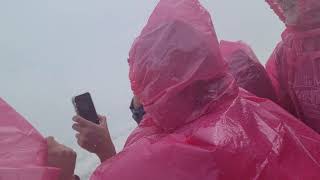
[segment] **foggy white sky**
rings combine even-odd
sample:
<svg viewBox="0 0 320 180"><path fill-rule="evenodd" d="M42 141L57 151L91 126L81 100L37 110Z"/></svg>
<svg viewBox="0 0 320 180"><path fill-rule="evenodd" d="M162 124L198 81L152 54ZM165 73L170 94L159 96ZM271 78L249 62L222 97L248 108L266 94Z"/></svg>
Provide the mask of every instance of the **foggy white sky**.
<svg viewBox="0 0 320 180"><path fill-rule="evenodd" d="M133 125L128 108L131 95L131 91L129 87L127 58L129 49L135 37L140 31L157 2L156 0L115 1L103 0L32 0L25 1L16 0L0 0L0 96L6 100L29 119L31 123L45 135L53 135L57 137L64 143L72 144L74 133L71 129L71 118L74 113L71 102L71 97L81 92L88 91L92 93L98 112L109 115L109 125L113 134L124 132ZM204 4L212 14L215 27L219 38L229 40L243 40L251 44L262 62L266 61L279 39L283 26L263 0L202 0Z"/></svg>

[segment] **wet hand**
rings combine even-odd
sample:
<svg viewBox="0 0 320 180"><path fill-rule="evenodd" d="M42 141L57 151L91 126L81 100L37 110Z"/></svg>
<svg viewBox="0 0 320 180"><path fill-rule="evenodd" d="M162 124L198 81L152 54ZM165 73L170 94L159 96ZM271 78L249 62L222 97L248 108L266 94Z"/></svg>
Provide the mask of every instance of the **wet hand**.
<svg viewBox="0 0 320 180"><path fill-rule="evenodd" d="M102 116L99 116L99 120L100 124L98 125L91 122L79 116L74 116L73 119L74 123L72 127L74 130L78 132L76 135L77 141L79 145L80 146L84 149L92 153L94 153L100 158L101 162L105 161L105 160L110 158L116 154L115 148L111 139L109 131L107 125L107 121L106 117Z"/></svg>
<svg viewBox="0 0 320 180"><path fill-rule="evenodd" d="M48 164L49 166L59 168L61 171L59 180L73 180L74 178L74 172L76 161L77 154L70 148L58 143L53 137L48 137L46 139L48 147Z"/></svg>

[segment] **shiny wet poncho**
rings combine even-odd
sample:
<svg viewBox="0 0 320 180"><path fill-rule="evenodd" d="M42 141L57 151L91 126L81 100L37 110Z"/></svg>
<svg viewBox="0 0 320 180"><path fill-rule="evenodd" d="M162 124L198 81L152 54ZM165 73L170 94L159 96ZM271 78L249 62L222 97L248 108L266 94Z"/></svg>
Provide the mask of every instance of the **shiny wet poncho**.
<svg viewBox="0 0 320 180"><path fill-rule="evenodd" d="M0 180L58 180L59 170L55 168L47 167L47 144L45 139L41 136L39 132L32 127L27 121L5 102L0 97Z"/></svg>
<svg viewBox="0 0 320 180"><path fill-rule="evenodd" d="M278 45L271 56L267 64L267 71L271 78L277 94L279 103L282 106L320 134L320 49L320 0L283 0L282 4L291 4L289 8L276 1L270 1L271 6L280 17L284 16L285 14L290 15L289 20L283 19L287 27L282 36L282 40ZM285 11L281 9L285 7Z"/></svg>
<svg viewBox="0 0 320 180"><path fill-rule="evenodd" d="M266 0L266 1L278 16L286 25L288 27L292 27L300 29L308 29L318 27L320 27L320 13L319 8L320 10L320 5L319 0Z"/></svg>
<svg viewBox="0 0 320 180"><path fill-rule="evenodd" d="M276 95L274 90L270 79L263 65L259 61L257 57L253 51L250 46L241 41L234 42L228 41L220 41L220 48L222 56L228 65L228 71L232 74L236 81L238 86L250 92L259 97L269 99L273 101L277 101Z"/></svg>
<svg viewBox="0 0 320 180"><path fill-rule="evenodd" d="M130 135L124 148L119 154L101 164L93 174L90 180L238 180L286 180L301 179L305 180L320 179L320 136L270 100L258 98L238 88L232 76L227 73L227 69L219 50L219 45L210 16L197 0L161 0L140 35L135 41L129 54L130 78L133 92L141 101L145 108L146 114L138 128Z"/></svg>

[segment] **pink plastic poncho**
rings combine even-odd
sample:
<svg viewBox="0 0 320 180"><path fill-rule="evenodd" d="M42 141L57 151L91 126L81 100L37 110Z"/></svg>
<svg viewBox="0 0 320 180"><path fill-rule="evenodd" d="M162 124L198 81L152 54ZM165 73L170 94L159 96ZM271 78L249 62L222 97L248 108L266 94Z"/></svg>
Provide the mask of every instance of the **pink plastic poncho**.
<svg viewBox="0 0 320 180"><path fill-rule="evenodd" d="M300 29L319 27L320 23L320 5L319 0L266 0L266 1L271 7L274 11L279 17L288 27L292 27Z"/></svg>
<svg viewBox="0 0 320 180"><path fill-rule="evenodd" d="M236 42L226 41L220 41L220 49L223 57L226 61L228 65L228 69L235 79L239 87L240 87L250 92L259 97L266 98L275 101L277 99L270 79L263 65L259 61L257 57L253 51L250 46L241 41Z"/></svg>
<svg viewBox="0 0 320 180"><path fill-rule="evenodd" d="M320 133L320 83L320 68L319 64L320 56L320 29L315 28L313 29L308 28L308 29L293 27L288 27L282 35L282 40L274 51L267 64L267 71L271 78L276 91L277 92L280 105L299 118L316 131ZM301 1L298 9L302 9L299 14L303 14L303 9L315 10L316 7L318 14L320 11L320 1L318 0L314 1L307 0ZM320 15L310 17L302 16L306 18L301 20L301 23L311 21L310 19L315 19L320 18Z"/></svg>
<svg viewBox="0 0 320 180"><path fill-rule="evenodd" d="M238 88L232 76L227 73L226 66L220 55L218 41L208 12L201 6L197 0L160 0L142 33L135 41L129 55L131 85L135 95L139 97L146 110L146 115L139 126L128 139L124 150L114 157L102 163L92 175L91 180L218 180L245 180L254 179L265 180L320 179L320 136L270 100L258 98Z"/></svg>
<svg viewBox="0 0 320 180"><path fill-rule="evenodd" d="M46 167L47 159L47 145L45 139L21 116L16 112L7 104L0 98L0 180L58 180L59 170L54 168Z"/></svg>

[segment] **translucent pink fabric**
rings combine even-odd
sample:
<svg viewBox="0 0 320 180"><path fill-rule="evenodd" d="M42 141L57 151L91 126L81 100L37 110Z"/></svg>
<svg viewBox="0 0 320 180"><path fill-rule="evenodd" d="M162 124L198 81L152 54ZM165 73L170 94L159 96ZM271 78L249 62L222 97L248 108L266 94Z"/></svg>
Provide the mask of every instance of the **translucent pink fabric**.
<svg viewBox="0 0 320 180"><path fill-rule="evenodd" d="M312 30L299 32L291 30L286 30L282 36L283 41L279 43L277 47L267 63L267 70L271 77L273 83L278 95L280 104L289 111L301 119L309 126L320 133L320 95L319 97L320 89L320 43L320 29L316 29Z"/></svg>
<svg viewBox="0 0 320 180"><path fill-rule="evenodd" d="M0 98L0 180L58 180L59 170L54 168L46 167L47 159L47 145L45 139L21 116L12 108L5 102Z"/></svg>
<svg viewBox="0 0 320 180"><path fill-rule="evenodd" d="M235 79L239 87L240 87L250 92L259 97L266 98L275 101L277 99L270 79L263 65L259 61L257 57L253 51L250 46L241 41L234 42L228 41L220 41L220 48L222 55L226 61L228 65L228 69Z"/></svg>
<svg viewBox="0 0 320 180"><path fill-rule="evenodd" d="M228 74L225 64L221 57L219 50L219 44L208 12L201 6L197 0L161 0L141 34L136 40L130 52L130 78L134 94L141 99L146 111L143 121L128 139L124 150L113 158L102 163L92 175L91 180L185 180L276 179L287 180L296 179L320 179L320 136L270 100L258 98L238 88L232 76Z"/></svg>
<svg viewBox="0 0 320 180"><path fill-rule="evenodd" d="M296 27L301 28L309 28L320 27L319 25L320 21L320 5L319 0L266 0L274 11L284 23L288 26Z"/></svg>

